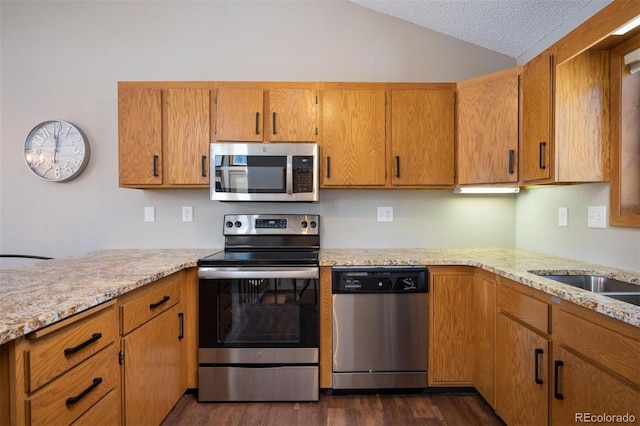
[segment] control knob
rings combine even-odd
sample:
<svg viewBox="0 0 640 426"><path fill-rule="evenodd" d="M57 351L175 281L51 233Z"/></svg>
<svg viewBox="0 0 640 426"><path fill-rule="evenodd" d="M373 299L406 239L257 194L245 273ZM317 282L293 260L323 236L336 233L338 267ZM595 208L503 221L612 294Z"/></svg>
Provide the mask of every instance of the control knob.
<svg viewBox="0 0 640 426"><path fill-rule="evenodd" d="M229 228L233 227L233 222L229 221L226 221L225 225L228 229Z"/></svg>
<svg viewBox="0 0 640 426"><path fill-rule="evenodd" d="M301 224L302 228L307 228L308 224L308 222L306 221L302 221Z"/></svg>
<svg viewBox="0 0 640 426"><path fill-rule="evenodd" d="M239 221L235 221L235 227L239 228L240 227L242 226L242 223Z"/></svg>
<svg viewBox="0 0 640 426"><path fill-rule="evenodd" d="M316 228L317 224L315 221L311 221L310 225L312 229L313 228Z"/></svg>

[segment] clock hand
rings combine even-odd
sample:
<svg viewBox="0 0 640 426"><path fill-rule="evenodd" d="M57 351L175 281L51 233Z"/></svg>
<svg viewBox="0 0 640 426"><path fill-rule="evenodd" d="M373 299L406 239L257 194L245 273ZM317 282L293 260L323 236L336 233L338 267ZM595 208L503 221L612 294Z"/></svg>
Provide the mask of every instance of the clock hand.
<svg viewBox="0 0 640 426"><path fill-rule="evenodd" d="M56 127L58 126L54 127L54 135L55 143L53 157L53 162L55 165L56 161L56 158L58 150L59 141L60 133L60 127Z"/></svg>

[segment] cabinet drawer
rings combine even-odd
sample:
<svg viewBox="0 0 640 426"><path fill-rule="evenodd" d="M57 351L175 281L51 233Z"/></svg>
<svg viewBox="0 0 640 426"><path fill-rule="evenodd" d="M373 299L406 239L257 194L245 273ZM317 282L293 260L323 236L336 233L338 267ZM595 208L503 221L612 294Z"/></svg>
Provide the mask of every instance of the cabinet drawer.
<svg viewBox="0 0 640 426"><path fill-rule="evenodd" d="M111 426L118 426L121 422L119 406L120 402L116 390L112 390L103 398L71 425L74 426L96 426L100 425Z"/></svg>
<svg viewBox="0 0 640 426"><path fill-rule="evenodd" d="M501 312L504 312L524 322L534 328L545 334L549 333L549 311L550 307L548 304L510 288L503 285L498 286L498 307Z"/></svg>
<svg viewBox="0 0 640 426"><path fill-rule="evenodd" d="M121 334L124 335L143 324L154 317L170 308L180 301L180 288L182 273L176 273L159 281L151 286L149 289L143 288L144 291L139 293L138 297L128 299L120 305Z"/></svg>
<svg viewBox="0 0 640 426"><path fill-rule="evenodd" d="M114 305L111 306L91 316L66 326L31 343L25 351L25 389L28 393L34 391L66 371L72 368L115 341L118 336L117 319L117 312Z"/></svg>
<svg viewBox="0 0 640 426"><path fill-rule="evenodd" d="M640 368L638 368L640 357L640 328L636 334L635 338L624 336L610 329L572 314L561 309L553 311L553 338L566 346L570 347L606 368L622 376L640 386Z"/></svg>
<svg viewBox="0 0 640 426"><path fill-rule="evenodd" d="M116 348L115 343L89 359L55 381L27 401L27 417L32 425L51 424L53 418L57 424L69 424L78 418L117 386L118 374L118 369Z"/></svg>

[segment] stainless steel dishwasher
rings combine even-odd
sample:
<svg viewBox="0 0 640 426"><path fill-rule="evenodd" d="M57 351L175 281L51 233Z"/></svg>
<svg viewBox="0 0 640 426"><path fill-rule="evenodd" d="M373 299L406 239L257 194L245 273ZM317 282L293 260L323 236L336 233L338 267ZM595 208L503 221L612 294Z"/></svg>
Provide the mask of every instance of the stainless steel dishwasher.
<svg viewBox="0 0 640 426"><path fill-rule="evenodd" d="M428 280L426 267L404 266L383 267L354 266L350 267L334 267L332 274L333 328L333 389L407 389L427 387L427 302Z"/></svg>

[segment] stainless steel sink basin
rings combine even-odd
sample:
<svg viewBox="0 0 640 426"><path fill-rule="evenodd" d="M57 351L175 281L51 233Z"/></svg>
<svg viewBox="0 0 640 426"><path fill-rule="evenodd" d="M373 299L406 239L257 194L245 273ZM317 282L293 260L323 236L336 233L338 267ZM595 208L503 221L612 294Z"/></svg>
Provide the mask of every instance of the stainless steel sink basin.
<svg viewBox="0 0 640 426"><path fill-rule="evenodd" d="M635 305L640 306L640 285L633 284L610 278L600 276L588 275L546 275L538 272L537 275L566 284L618 300Z"/></svg>
<svg viewBox="0 0 640 426"><path fill-rule="evenodd" d="M599 276L587 275L540 275L546 278L561 282L572 286L599 293L640 293L640 285L637 285L609 278Z"/></svg>
<svg viewBox="0 0 640 426"><path fill-rule="evenodd" d="M607 293L601 293L602 295L618 300L638 306L640 306L640 293L615 294Z"/></svg>

